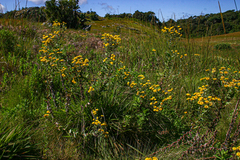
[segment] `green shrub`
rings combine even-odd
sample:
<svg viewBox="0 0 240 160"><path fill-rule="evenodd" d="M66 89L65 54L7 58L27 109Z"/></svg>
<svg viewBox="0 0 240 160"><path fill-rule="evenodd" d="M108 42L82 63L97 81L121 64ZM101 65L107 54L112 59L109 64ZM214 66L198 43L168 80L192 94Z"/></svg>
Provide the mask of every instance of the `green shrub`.
<svg viewBox="0 0 240 160"><path fill-rule="evenodd" d="M4 30L0 30L0 50L1 56L2 54L5 58L6 57L8 56L8 52L12 52L14 51L15 37L13 33L13 32L6 30L2 29Z"/></svg>
<svg viewBox="0 0 240 160"><path fill-rule="evenodd" d="M231 48L230 44L225 43L221 43L214 46L214 48L218 50L222 50L231 49Z"/></svg>

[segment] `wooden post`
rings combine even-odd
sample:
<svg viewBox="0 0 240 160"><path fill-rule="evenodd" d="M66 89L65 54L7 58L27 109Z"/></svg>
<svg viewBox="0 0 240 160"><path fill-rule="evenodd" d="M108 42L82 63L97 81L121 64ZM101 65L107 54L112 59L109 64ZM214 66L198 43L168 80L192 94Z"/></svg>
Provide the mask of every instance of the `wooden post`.
<svg viewBox="0 0 240 160"><path fill-rule="evenodd" d="M236 11L238 11L236 1L234 0L236 9Z"/></svg>
<svg viewBox="0 0 240 160"><path fill-rule="evenodd" d="M218 1L220 12L223 26L224 30L225 35L226 33L225 27L224 23L223 16L221 11L220 2Z"/></svg>

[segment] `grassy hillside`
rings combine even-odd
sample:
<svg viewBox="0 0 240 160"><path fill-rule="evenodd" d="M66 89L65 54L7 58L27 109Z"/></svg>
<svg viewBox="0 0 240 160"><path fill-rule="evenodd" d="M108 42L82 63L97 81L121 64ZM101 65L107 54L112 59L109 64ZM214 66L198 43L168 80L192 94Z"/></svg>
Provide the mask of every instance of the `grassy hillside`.
<svg viewBox="0 0 240 160"><path fill-rule="evenodd" d="M45 24L23 20L1 18L0 23L0 111L0 155L2 159L18 158L27 159L157 159L217 159L237 159L239 154L239 137L240 119L238 113L240 77L239 32L229 34L195 39L186 39L181 37L182 31L181 26L159 29L147 23L131 19L101 19L97 21L88 21L92 26L90 31L66 29L63 24L55 22L52 27Z"/></svg>

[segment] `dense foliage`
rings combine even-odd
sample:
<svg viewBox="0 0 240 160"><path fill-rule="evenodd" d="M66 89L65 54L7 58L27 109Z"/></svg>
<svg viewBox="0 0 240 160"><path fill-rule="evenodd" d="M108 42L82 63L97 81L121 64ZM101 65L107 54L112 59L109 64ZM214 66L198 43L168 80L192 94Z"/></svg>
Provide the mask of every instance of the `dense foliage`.
<svg viewBox="0 0 240 160"><path fill-rule="evenodd" d="M199 37L211 35L217 35L224 34L224 30L220 13L216 13L218 14L208 14L197 16L192 16L186 19L180 19L173 23L170 19L167 23L168 24L172 24L181 25L185 31L184 32L184 36ZM226 33L230 33L240 31L240 11L239 11L230 10L223 13L222 12L224 24L226 32Z"/></svg>
<svg viewBox="0 0 240 160"><path fill-rule="evenodd" d="M21 19L0 19L0 69L0 131L0 158L17 159L108 159L144 159L148 160L167 159L237 159L240 155L240 117L239 112L240 94L240 70L239 39L235 38L239 33L229 34L230 40L215 36L220 40L212 42L205 42L203 37L200 42L195 39L188 41L182 37L184 30L181 25L165 27L158 31L155 26L142 23L135 19L116 19L112 18L94 22L92 34L88 31L68 29L65 22L53 21L53 25L42 25ZM116 35L115 28L121 26L123 26Z"/></svg>
<svg viewBox="0 0 240 160"><path fill-rule="evenodd" d="M105 18L134 18L139 20L142 21L148 22L152 24L152 25L156 25L161 26L162 23L160 21L155 15L155 13L151 11L145 12L141 12L137 10L134 14L129 13L125 13L117 15L115 14L111 15L107 13L105 16Z"/></svg>

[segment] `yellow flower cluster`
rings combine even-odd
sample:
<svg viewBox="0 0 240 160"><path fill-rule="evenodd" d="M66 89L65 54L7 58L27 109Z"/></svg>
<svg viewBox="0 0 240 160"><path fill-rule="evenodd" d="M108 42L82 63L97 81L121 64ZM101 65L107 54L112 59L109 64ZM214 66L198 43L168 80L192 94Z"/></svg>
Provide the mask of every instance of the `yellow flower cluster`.
<svg viewBox="0 0 240 160"><path fill-rule="evenodd" d="M66 69L65 67L62 67L63 68L60 70L62 74Z"/></svg>
<svg viewBox="0 0 240 160"><path fill-rule="evenodd" d="M44 117L48 117L50 113L50 111L47 111L45 115L44 113Z"/></svg>
<svg viewBox="0 0 240 160"><path fill-rule="evenodd" d="M176 29L174 26L173 26L169 28L165 26L162 30L163 33L169 33L175 35L179 35L181 38L182 34L179 32L183 29L179 26L178 25Z"/></svg>
<svg viewBox="0 0 240 160"><path fill-rule="evenodd" d="M90 89L89 87L88 93L91 93L89 92L94 91L94 88L90 86Z"/></svg>
<svg viewBox="0 0 240 160"><path fill-rule="evenodd" d="M157 85L154 84L148 88L154 92L157 92L161 90L162 89L158 86L160 85Z"/></svg>
<svg viewBox="0 0 240 160"><path fill-rule="evenodd" d="M206 97L205 95L205 91L207 90L208 85L203 85L203 86L198 88L199 90L199 92L196 92L192 95L188 93L185 95L189 98L186 99L189 101L193 101L197 100L197 104L202 105L200 106L204 106L205 110L206 109L212 106L213 106L215 100L216 101L221 101L221 99L217 97L209 96Z"/></svg>
<svg viewBox="0 0 240 160"><path fill-rule="evenodd" d="M61 49L53 49L50 44L52 44L54 40L55 41L56 41L58 37L59 39L59 33L61 32L57 31L54 31L53 35L52 33L51 33L47 35L43 35L42 45L43 43L43 45L39 51L39 53L44 55L45 56L41 56L40 59L41 62L50 63L48 64L52 67L57 66L57 64L56 63L60 61L61 62L65 61L64 60L59 58L60 57L56 54L60 54L63 53L59 50ZM57 23L56 25L58 25Z"/></svg>
<svg viewBox="0 0 240 160"><path fill-rule="evenodd" d="M212 70L208 69L204 70L206 71L216 75L212 75L212 78L208 77L201 78L200 80L210 80L212 79L214 81L220 80L223 87L224 86L225 88L229 88L234 87L235 89L239 89L240 85L240 81L239 78L233 77L235 76L240 73L240 72L236 71L231 72L234 73L232 74L230 73L231 71L231 68L222 67L219 69L219 73L221 74L217 74L217 70L216 68L212 68ZM217 77L214 77L215 76Z"/></svg>
<svg viewBox="0 0 240 160"><path fill-rule="evenodd" d="M118 71L124 70L126 67L124 65L123 67L118 69Z"/></svg>
<svg viewBox="0 0 240 160"><path fill-rule="evenodd" d="M99 109L95 109L97 110L92 110L93 115L96 115Z"/></svg>
<svg viewBox="0 0 240 160"><path fill-rule="evenodd" d="M127 82L127 86L128 85L132 88L138 84L133 81L131 83Z"/></svg>
<svg viewBox="0 0 240 160"><path fill-rule="evenodd" d="M103 48L106 48L104 47L108 48L109 46L109 48L116 47L121 41L121 37L120 39L119 35L114 35L114 36L110 34L106 33L103 34L101 39L104 40L103 46L104 44Z"/></svg>
<svg viewBox="0 0 240 160"><path fill-rule="evenodd" d="M235 154L240 158L240 146L237 147L233 147L232 150L235 151L239 151Z"/></svg>
<svg viewBox="0 0 240 160"><path fill-rule="evenodd" d="M110 56L109 61L107 57L103 60L104 64L105 62L109 62L112 66L114 64L113 60L114 62L116 60L116 56L113 54L111 54L111 58Z"/></svg>
<svg viewBox="0 0 240 160"><path fill-rule="evenodd" d="M81 67L88 66L88 64L89 60L87 59L83 60L82 56L80 55L77 56L72 59L72 64L74 64L74 67L77 68L79 64Z"/></svg>
<svg viewBox="0 0 240 160"><path fill-rule="evenodd" d="M107 139L109 132L104 132L106 131L102 128L107 126L107 123L105 122L101 123L101 121L100 121L98 116L95 115L97 115L97 113L99 110L100 109L96 109L94 110L93 108L92 113L94 116L95 117L96 116L96 117L97 118L93 118L93 120L92 124L96 126L97 127L99 127L98 132L101 132ZM102 116L100 118L104 117L104 115L100 115Z"/></svg>
<svg viewBox="0 0 240 160"><path fill-rule="evenodd" d="M149 104L154 106L152 107L154 108L153 111L158 112L163 110L162 105L164 104L162 103L168 100L171 100L172 98L172 96L169 96L163 99L162 100L159 104L159 106L157 106L158 102L158 100L157 102L155 97L153 97L149 99L153 101Z"/></svg>
<svg viewBox="0 0 240 160"><path fill-rule="evenodd" d="M102 61L104 62L109 58L106 58Z"/></svg>
<svg viewBox="0 0 240 160"><path fill-rule="evenodd" d="M110 58L114 61L115 61L115 55L113 54L112 53Z"/></svg>
<svg viewBox="0 0 240 160"><path fill-rule="evenodd" d="M101 125L101 123L98 119L98 118L97 116L95 120L94 118L92 124L99 125Z"/></svg>
<svg viewBox="0 0 240 160"><path fill-rule="evenodd" d="M145 76L144 75L140 75L137 77L141 79L141 80L145 79Z"/></svg>
<svg viewBox="0 0 240 160"><path fill-rule="evenodd" d="M131 76L130 73L130 72L124 72L125 77L123 78L125 79L129 77L127 76Z"/></svg>
<svg viewBox="0 0 240 160"><path fill-rule="evenodd" d="M87 59L83 60L85 59L80 55L76 56L72 59L72 62L71 62L73 66L72 65L72 69L79 73L80 72L82 72L82 69L85 67L89 66L89 60ZM75 79L73 77L72 82L72 83L76 84L77 83ZM79 76L80 78L80 75Z"/></svg>
<svg viewBox="0 0 240 160"><path fill-rule="evenodd" d="M127 82L127 85L131 87L129 88L133 88L135 87L137 91L136 95L143 99L148 96L147 95L151 94L155 94L160 91L165 95L166 95L172 91L174 89L172 88L166 91L162 90L159 85L153 84L149 81L151 80L146 80L146 82L144 83L136 83L135 81ZM163 110L163 103L168 100L171 100L172 98L172 96L168 96L159 101L153 95L152 97L148 99L151 106L153 106L153 111L158 112ZM143 75L138 75L138 77L140 80L144 80L145 78L145 76Z"/></svg>
<svg viewBox="0 0 240 160"><path fill-rule="evenodd" d="M72 83L76 84L77 82L76 83L75 78L73 78L72 81Z"/></svg>
<svg viewBox="0 0 240 160"><path fill-rule="evenodd" d="M62 69L60 70L62 77L65 77L66 75L65 76L64 71L68 68L62 67Z"/></svg>
<svg viewBox="0 0 240 160"><path fill-rule="evenodd" d="M158 158L157 157L154 157L150 158L145 158L145 160L158 160Z"/></svg>
<svg viewBox="0 0 240 160"><path fill-rule="evenodd" d="M201 81L204 80L210 80L210 77L204 77L200 79Z"/></svg>
<svg viewBox="0 0 240 160"><path fill-rule="evenodd" d="M66 25L66 22L63 22L61 23L57 21L53 21L53 25L51 26L56 27L58 27L62 25L64 25L62 26Z"/></svg>
<svg viewBox="0 0 240 160"><path fill-rule="evenodd" d="M173 54L175 53L180 56L180 59L184 58L182 57L187 57L187 54L180 54L178 50L171 50Z"/></svg>
<svg viewBox="0 0 240 160"><path fill-rule="evenodd" d="M52 39L56 37L54 36L56 35L49 37L51 35L47 36L43 35L43 39L42 43L47 46L51 41L52 43Z"/></svg>

